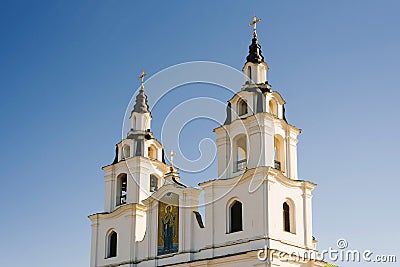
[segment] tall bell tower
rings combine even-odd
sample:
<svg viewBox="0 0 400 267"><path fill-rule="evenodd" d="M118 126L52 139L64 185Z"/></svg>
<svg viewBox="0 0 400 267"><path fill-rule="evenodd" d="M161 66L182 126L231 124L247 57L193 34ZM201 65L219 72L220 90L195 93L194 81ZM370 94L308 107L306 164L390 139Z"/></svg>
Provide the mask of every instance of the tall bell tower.
<svg viewBox="0 0 400 267"><path fill-rule="evenodd" d="M218 154L218 172L219 178L228 178L244 172L245 170L261 166L270 166L277 169L293 180L298 178L297 165L297 137L301 130L287 123L285 116L285 102L279 93L272 90L267 78L268 66L264 59L257 36L256 25L260 20L255 17L249 25L254 25L253 36L246 61L242 70L245 76L244 83L240 91L233 96L228 102L226 121L222 127L214 129L217 136Z"/></svg>
<svg viewBox="0 0 400 267"><path fill-rule="evenodd" d="M100 262L111 264L118 262L126 262L135 261L138 254L137 241L143 240L146 230L146 214L147 208L142 202L157 191L164 184L164 174L169 171L169 167L164 161L164 149L161 143L155 139L151 131L151 122L152 118L144 88L144 78L146 74L143 72L139 77L142 81L139 92L136 97L136 101L130 116L130 129L125 138L116 145L116 153L114 161L109 165L103 167L105 174L105 199L104 212L95 214L89 216L92 222L92 239L91 266L100 266Z"/></svg>
<svg viewBox="0 0 400 267"><path fill-rule="evenodd" d="M316 251L316 243L312 235L312 190L316 187L314 183L298 179L297 156L297 138L301 130L287 122L285 115L285 102L280 94L273 90L268 80L268 65L264 58L255 27L260 20L255 17L249 26L254 26L252 38L246 61L243 67L244 81L242 87L228 102L225 121L223 125L215 129L218 155L218 179L201 183L200 187L204 190L205 203L213 203L212 208L206 207L205 225L212 225L213 231L206 238L208 247L216 247L216 244L232 244L240 240L253 240L255 245L261 236L263 240L256 247L263 243L269 252L302 253ZM324 262L311 263L303 265L298 263L290 263L287 258L283 259L269 254L270 260L275 262L267 266L323 266ZM231 253L238 253L245 249L231 245ZM218 224L225 219L221 214L226 215L226 225ZM250 263L245 266L258 266L259 263ZM222 256L223 252L212 256Z"/></svg>

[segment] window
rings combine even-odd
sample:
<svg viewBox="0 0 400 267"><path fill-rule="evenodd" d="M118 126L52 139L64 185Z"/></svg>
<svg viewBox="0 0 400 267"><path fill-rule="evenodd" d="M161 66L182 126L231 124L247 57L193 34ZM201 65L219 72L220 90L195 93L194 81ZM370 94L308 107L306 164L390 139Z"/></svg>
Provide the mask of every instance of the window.
<svg viewBox="0 0 400 267"><path fill-rule="evenodd" d="M246 136L244 135L239 135L241 136L235 138L235 155L236 166L234 166L235 170L236 171L240 171L246 169L247 165L247 151Z"/></svg>
<svg viewBox="0 0 400 267"><path fill-rule="evenodd" d="M229 209L229 233L231 233L241 231L243 230L242 221L242 203L239 201L235 200L231 205Z"/></svg>
<svg viewBox="0 0 400 267"><path fill-rule="evenodd" d="M288 200L284 202L282 207L283 213L283 228L285 232L295 233L295 223L294 204L292 203L293 202Z"/></svg>
<svg viewBox="0 0 400 267"><path fill-rule="evenodd" d="M107 258L117 257L117 233L114 231L110 231L112 232L108 235L107 242Z"/></svg>
<svg viewBox="0 0 400 267"><path fill-rule="evenodd" d="M283 137L279 135L275 135L274 140L274 168L283 172L285 171L285 158L284 145L284 141Z"/></svg>
<svg viewBox="0 0 400 267"><path fill-rule="evenodd" d="M251 84L252 76L252 70L250 66L248 68L248 77Z"/></svg>
<svg viewBox="0 0 400 267"><path fill-rule="evenodd" d="M289 232L290 232L290 208L286 201L283 205L283 213L284 227L284 231Z"/></svg>
<svg viewBox="0 0 400 267"><path fill-rule="evenodd" d="M272 98L269 102L269 112L274 115L277 116L278 114L278 109L276 101L273 99Z"/></svg>
<svg viewBox="0 0 400 267"><path fill-rule="evenodd" d="M246 101L245 101L242 99L240 99L237 104L238 106L238 116L240 116L244 115L248 113L248 109Z"/></svg>
<svg viewBox="0 0 400 267"><path fill-rule="evenodd" d="M130 157L130 147L129 145L125 145L123 148L122 160L123 159L125 159Z"/></svg>
<svg viewBox="0 0 400 267"><path fill-rule="evenodd" d="M127 174L123 173L124 174L120 174L117 178L117 189L118 187L117 196L117 205L119 205L126 204L127 184Z"/></svg>
<svg viewBox="0 0 400 267"><path fill-rule="evenodd" d="M156 192L158 188L158 180L157 176L153 175L152 173L150 176L150 192Z"/></svg>
<svg viewBox="0 0 400 267"><path fill-rule="evenodd" d="M130 126L132 126L131 130L134 131L137 129L136 123L137 119L136 121L136 116L133 116L131 120L132 121L132 125Z"/></svg>
<svg viewBox="0 0 400 267"><path fill-rule="evenodd" d="M157 149L154 145L150 145L148 148L148 157L151 159L157 159Z"/></svg>

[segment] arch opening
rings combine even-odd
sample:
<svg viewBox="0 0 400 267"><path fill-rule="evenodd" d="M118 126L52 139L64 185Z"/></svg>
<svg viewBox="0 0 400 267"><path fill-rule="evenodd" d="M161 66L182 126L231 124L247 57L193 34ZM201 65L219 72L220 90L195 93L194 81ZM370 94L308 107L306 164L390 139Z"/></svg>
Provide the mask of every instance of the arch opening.
<svg viewBox="0 0 400 267"><path fill-rule="evenodd" d="M249 81L251 84L252 80L252 70L250 66L248 68L248 75Z"/></svg>
<svg viewBox="0 0 400 267"><path fill-rule="evenodd" d="M150 192L156 192L158 189L158 180L159 180L157 176L153 174L151 174L150 177Z"/></svg>
<svg viewBox="0 0 400 267"><path fill-rule="evenodd" d="M117 255L117 241L118 239L117 234L115 231L111 231L108 236L107 239L107 253L106 257L109 258L116 257Z"/></svg>
<svg viewBox="0 0 400 267"><path fill-rule="evenodd" d="M122 159L125 159L130 157L130 146L128 145L124 145L123 148Z"/></svg>
<svg viewBox="0 0 400 267"><path fill-rule="evenodd" d="M278 116L278 106L276 100L272 99L269 102L269 111L272 115L277 116Z"/></svg>
<svg viewBox="0 0 400 267"><path fill-rule="evenodd" d="M229 208L229 233L231 233L238 232L243 230L243 226L242 209L242 204L240 201L236 200L233 202L232 202Z"/></svg>
<svg viewBox="0 0 400 267"><path fill-rule="evenodd" d="M246 137L245 135L241 135L237 137L236 137L234 142L235 146L234 145L235 150L234 159L236 163L234 166L234 170L235 172L240 171L246 169L247 165L247 144Z"/></svg>
<svg viewBox="0 0 400 267"><path fill-rule="evenodd" d="M154 145L150 145L148 148L148 157L151 159L157 160L158 159L157 154L157 149Z"/></svg>
<svg viewBox="0 0 400 267"><path fill-rule="evenodd" d="M237 102L238 108L238 112L237 110L238 116L242 116L247 114L248 112L248 106L245 100L241 99Z"/></svg>
<svg viewBox="0 0 400 267"><path fill-rule="evenodd" d="M127 202L127 174L125 173L121 173L117 178L117 206L120 205L126 204Z"/></svg>
<svg viewBox="0 0 400 267"><path fill-rule="evenodd" d="M285 172L285 158L284 141L283 137L279 135L275 135L274 138L274 168L283 172Z"/></svg>
<svg viewBox="0 0 400 267"><path fill-rule="evenodd" d="M295 221L294 204L290 201L288 200L284 202L282 206L283 216L283 230L286 232L295 233Z"/></svg>

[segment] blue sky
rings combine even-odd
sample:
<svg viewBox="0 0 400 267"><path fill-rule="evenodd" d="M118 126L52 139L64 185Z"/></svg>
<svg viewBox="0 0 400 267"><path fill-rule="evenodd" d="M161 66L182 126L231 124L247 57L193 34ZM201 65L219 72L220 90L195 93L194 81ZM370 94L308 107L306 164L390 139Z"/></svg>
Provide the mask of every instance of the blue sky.
<svg viewBox="0 0 400 267"><path fill-rule="evenodd" d="M369 0L307 1L158 1L14 1L1 0L0 5L0 121L2 125L0 135L1 189L0 200L3 205L0 222L4 242L0 242L0 266L88 266L90 247L90 223L86 215L103 210L104 185L101 167L110 163L114 156L114 145L119 142L125 109L138 85L137 76L143 68L151 75L171 65L194 60L210 60L242 69L252 34L247 24L255 13L263 19L257 30L265 58L270 67L269 80L275 90L279 91L287 102L286 109L289 122L303 129L299 144L299 172L301 179L311 180L319 185L314 192L314 231L320 249L334 247L338 238L347 238L351 249L370 249L378 253L400 255L398 222L400 217L396 198L400 184L398 165L400 147L398 117L400 110L398 85L400 54L399 15L400 3L394 0L376 1ZM210 86L193 85L180 87L153 109L153 132L159 137L162 120L178 101L197 96L211 96L226 101L231 97L230 93ZM206 137L214 138L212 131L216 123L199 120L189 124L183 133L182 144L188 156L195 158L198 152L196 141ZM207 180L216 176L214 165L204 175L198 174L195 179ZM182 175L182 180L190 184L192 177ZM343 266L357 266L346 262Z"/></svg>

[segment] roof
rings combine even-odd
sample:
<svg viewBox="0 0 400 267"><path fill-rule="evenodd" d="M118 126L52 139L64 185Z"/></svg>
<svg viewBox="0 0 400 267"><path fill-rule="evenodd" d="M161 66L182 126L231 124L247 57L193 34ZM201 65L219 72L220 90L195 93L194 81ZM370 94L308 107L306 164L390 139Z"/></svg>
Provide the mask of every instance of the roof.
<svg viewBox="0 0 400 267"><path fill-rule="evenodd" d="M149 107L147 102L147 97L143 89L141 89L136 97L136 104L135 102L134 108L132 112L143 113L150 113Z"/></svg>
<svg viewBox="0 0 400 267"><path fill-rule="evenodd" d="M250 46L249 47L249 54L246 59L248 61L246 62L256 63L260 63L264 62L264 58L262 55L261 47L258 42L258 40L256 36L255 35L252 39L252 42Z"/></svg>

